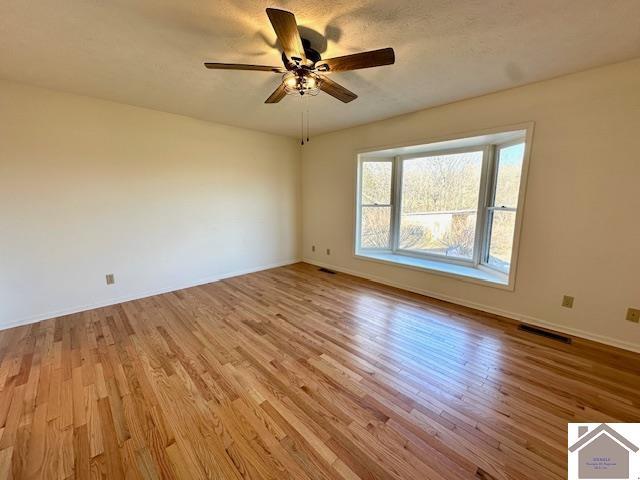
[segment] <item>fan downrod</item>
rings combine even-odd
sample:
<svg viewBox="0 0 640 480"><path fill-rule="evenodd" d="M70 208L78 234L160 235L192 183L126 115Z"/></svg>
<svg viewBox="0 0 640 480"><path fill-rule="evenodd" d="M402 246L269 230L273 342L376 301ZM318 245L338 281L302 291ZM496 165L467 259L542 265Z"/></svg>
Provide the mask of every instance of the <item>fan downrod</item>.
<svg viewBox="0 0 640 480"><path fill-rule="evenodd" d="M311 43L308 39L302 38L302 42L305 54L308 61L307 63L312 66L321 60L321 56L319 52L311 47ZM289 66L290 62L284 51L282 54L282 60L285 66ZM300 60L296 58L295 60Z"/></svg>

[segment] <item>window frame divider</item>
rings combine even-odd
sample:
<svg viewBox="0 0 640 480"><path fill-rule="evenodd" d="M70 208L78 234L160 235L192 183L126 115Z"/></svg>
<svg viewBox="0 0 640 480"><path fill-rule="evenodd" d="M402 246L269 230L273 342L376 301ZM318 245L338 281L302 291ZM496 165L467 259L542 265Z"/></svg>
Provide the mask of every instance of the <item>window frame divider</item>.
<svg viewBox="0 0 640 480"><path fill-rule="evenodd" d="M398 253L399 246L400 228L401 202L402 162L399 156L394 156L392 160L393 161L392 176L392 199L393 203L391 219L391 252L395 254Z"/></svg>

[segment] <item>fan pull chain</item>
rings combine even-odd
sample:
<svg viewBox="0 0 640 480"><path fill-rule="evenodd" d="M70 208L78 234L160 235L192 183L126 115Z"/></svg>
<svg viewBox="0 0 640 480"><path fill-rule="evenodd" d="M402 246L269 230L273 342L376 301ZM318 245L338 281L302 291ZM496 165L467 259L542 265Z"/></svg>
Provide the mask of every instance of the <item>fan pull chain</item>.
<svg viewBox="0 0 640 480"><path fill-rule="evenodd" d="M301 94L300 98L301 112L300 134L300 142L301 146L304 146L305 142L304 141L304 114L303 99Z"/></svg>
<svg viewBox="0 0 640 480"><path fill-rule="evenodd" d="M304 113L306 109L306 143L309 143L310 139L310 116L309 99L309 95L307 95L303 99L303 111ZM303 127L304 129L304 124Z"/></svg>

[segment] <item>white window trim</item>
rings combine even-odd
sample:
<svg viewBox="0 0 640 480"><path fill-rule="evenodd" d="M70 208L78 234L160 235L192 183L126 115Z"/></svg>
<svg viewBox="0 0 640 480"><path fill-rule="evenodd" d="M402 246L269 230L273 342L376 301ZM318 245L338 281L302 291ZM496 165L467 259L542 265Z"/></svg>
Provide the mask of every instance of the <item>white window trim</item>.
<svg viewBox="0 0 640 480"><path fill-rule="evenodd" d="M516 276L530 156L533 134L533 122L520 124L445 137L435 138L409 144L385 146L356 151L356 186L355 193L353 253L356 258L391 264L398 267L415 269L506 290L514 290ZM402 179L402 160L446 153L457 153L484 150L476 233L473 260L469 260L398 249L399 220L401 195L400 186ZM499 144L500 148L519 143L525 142L517 208L506 208L511 211L516 211L512 256L508 275L503 271L485 263L490 243L487 238L489 225L487 212L491 209L502 209L492 205L497 175L497 149L495 144L482 143L471 147L457 148L377 158L366 158L364 154L379 151L437 143L510 132L524 131L524 138ZM391 249L360 249L361 207L361 166L364 161L375 161L392 162L393 168L391 200Z"/></svg>

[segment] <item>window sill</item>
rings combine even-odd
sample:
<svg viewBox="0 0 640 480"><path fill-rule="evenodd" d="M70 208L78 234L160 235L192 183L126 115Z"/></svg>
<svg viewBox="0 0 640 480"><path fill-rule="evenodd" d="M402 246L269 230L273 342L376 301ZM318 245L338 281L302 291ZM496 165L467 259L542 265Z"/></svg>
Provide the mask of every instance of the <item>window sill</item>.
<svg viewBox="0 0 640 480"><path fill-rule="evenodd" d="M454 278L478 284L504 289L513 290L509 283L509 276L503 273L481 267L479 268L435 260L430 259L420 258L387 252L377 252L367 251L365 252L358 252L355 256L360 259L370 260L423 271Z"/></svg>

